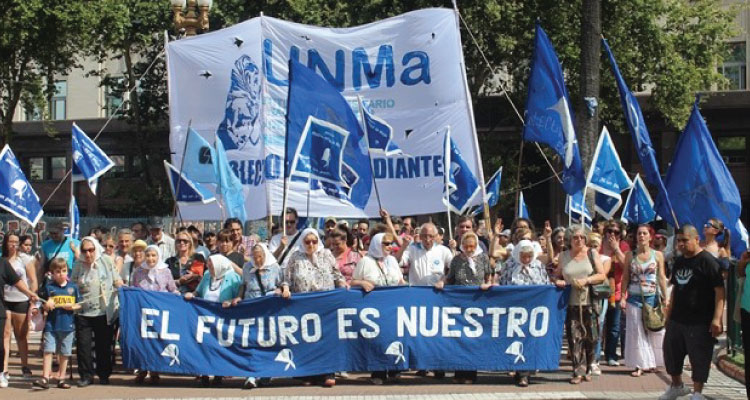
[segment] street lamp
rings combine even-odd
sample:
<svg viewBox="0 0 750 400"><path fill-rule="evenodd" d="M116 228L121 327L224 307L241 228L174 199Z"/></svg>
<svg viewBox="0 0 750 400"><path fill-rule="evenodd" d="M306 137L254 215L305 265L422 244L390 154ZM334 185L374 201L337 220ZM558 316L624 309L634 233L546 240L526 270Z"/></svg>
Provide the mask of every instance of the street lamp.
<svg viewBox="0 0 750 400"><path fill-rule="evenodd" d="M209 28L209 11L212 6L213 0L171 0L171 3L174 15L174 23L178 32L184 31L186 36L195 36L199 31L207 31Z"/></svg>

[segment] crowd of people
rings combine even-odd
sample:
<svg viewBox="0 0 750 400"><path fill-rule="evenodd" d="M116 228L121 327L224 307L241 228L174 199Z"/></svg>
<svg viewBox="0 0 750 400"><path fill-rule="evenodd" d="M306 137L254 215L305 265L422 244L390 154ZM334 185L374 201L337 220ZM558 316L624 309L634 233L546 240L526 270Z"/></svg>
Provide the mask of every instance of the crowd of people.
<svg viewBox="0 0 750 400"><path fill-rule="evenodd" d="M517 218L507 230L499 217L491 227L466 215L458 218L450 238L445 229L427 221L418 226L416 217L393 218L383 209L379 222L363 219L353 223L328 216L323 230L300 227L297 211L289 208L283 222L266 244L257 234L243 235L243 223L229 218L219 232L202 232L192 225L167 233L160 218L152 218L148 224L139 222L114 234L96 228L80 241L65 236L63 224L55 224L37 253L32 254L31 237L8 233L2 241L0 326L4 326L4 340L0 347L0 387L7 387L11 335L16 340L24 377L30 377L28 336L30 327L43 331L43 370L33 387L46 390L54 379L58 388L70 388L65 379L66 366L75 346L80 388L94 383L108 384L114 361L113 350L119 334L117 289L123 285L182 295L187 302L197 297L232 307L244 300L272 295L290 299L294 294L355 287L367 292L381 286L420 285L442 290L447 285L475 286L482 291L496 285L553 285L570 288L565 326L569 359L572 363L571 385L584 383L601 374L600 362L616 368L623 364L634 378L664 368L673 380L660 399L673 399L691 392L681 381L684 357L689 356L693 385L693 398L698 399L707 380L715 339L723 331L722 318L725 306L725 286L732 262L742 278L750 256L746 251L739 260L731 259L729 231L716 219L707 220L700 235L696 226L684 225L671 235L646 224L629 227L616 220L595 221L592 229L581 225L553 228L548 221L539 231L529 219ZM746 350L750 344L750 296L750 289L742 293L740 318ZM335 386L336 370L323 375L299 378L308 383ZM373 385L397 379L400 371L370 371ZM159 383L157 371L137 370L133 381ZM477 371L455 371L455 383L474 383ZM243 387L249 389L268 382L272 377L246 376ZM515 384L526 387L534 371L515 371ZM222 377L201 376L203 386L221 385ZM417 375L443 377L446 371L416 371ZM662 326L651 320L663 311ZM59 368L52 372L54 357Z"/></svg>

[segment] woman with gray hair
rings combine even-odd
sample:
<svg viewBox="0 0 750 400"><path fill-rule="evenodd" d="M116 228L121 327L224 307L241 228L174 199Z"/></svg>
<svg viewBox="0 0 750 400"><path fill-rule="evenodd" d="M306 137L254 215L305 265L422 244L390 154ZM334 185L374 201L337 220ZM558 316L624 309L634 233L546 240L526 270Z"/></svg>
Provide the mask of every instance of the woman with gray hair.
<svg viewBox="0 0 750 400"><path fill-rule="evenodd" d="M543 263L537 259L537 251L530 240L522 240L515 246L509 259L499 278L498 283L501 285L550 285L551 283ZM516 384L521 387L528 387L530 371L516 371L514 376Z"/></svg>
<svg viewBox="0 0 750 400"><path fill-rule="evenodd" d="M559 264L555 276L563 278L556 281L557 287L572 286L566 316L566 326L569 348L573 365L573 376L569 383L576 384L591 380L591 366L595 360L594 356L596 340L598 336L598 319L590 286L602 283L606 278L598 253L588 247L586 241L587 237L585 228L580 225L572 225L569 230L571 241L570 249L563 252L559 255Z"/></svg>

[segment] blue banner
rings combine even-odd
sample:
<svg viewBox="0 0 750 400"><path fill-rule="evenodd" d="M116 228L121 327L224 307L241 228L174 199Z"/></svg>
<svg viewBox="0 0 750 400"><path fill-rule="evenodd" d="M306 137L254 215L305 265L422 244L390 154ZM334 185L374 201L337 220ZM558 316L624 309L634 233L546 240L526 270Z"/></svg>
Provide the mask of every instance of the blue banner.
<svg viewBox="0 0 750 400"><path fill-rule="evenodd" d="M73 181L87 181L93 194L96 194L98 179L114 166L114 162L73 122L71 135L73 164L72 171L72 177Z"/></svg>
<svg viewBox="0 0 750 400"><path fill-rule="evenodd" d="M521 218L530 219L530 215L526 204L524 198L523 192L521 191L519 195L518 206L517 213L516 214L517 218Z"/></svg>
<svg viewBox="0 0 750 400"><path fill-rule="evenodd" d="M214 142L216 158L214 162L216 167L216 176L218 187L221 193L224 204L228 214L230 217L237 218L244 223L247 219L246 215L244 188L241 182L229 163L222 141L218 140Z"/></svg>
<svg viewBox="0 0 750 400"><path fill-rule="evenodd" d="M581 190L572 195L566 196L566 201L565 212L571 217L571 221L584 224L590 226L592 222L591 214L585 204L583 190Z"/></svg>
<svg viewBox="0 0 750 400"><path fill-rule="evenodd" d="M72 239L80 239L80 215L75 196L71 195L71 198L68 212L69 216L69 220L70 226L66 228L66 234Z"/></svg>
<svg viewBox="0 0 750 400"><path fill-rule="evenodd" d="M477 179L471 169L463 158L461 152L456 144L451 137L450 127L445 127L444 145L445 179L446 197L444 197L444 203L454 212L458 214L463 214L472 204L476 196L481 193L481 187Z"/></svg>
<svg viewBox="0 0 750 400"><path fill-rule="evenodd" d="M6 144L0 153L0 193L0 208L4 209L20 218L34 227L43 214L42 207L36 194L25 176L21 167L10 147Z"/></svg>
<svg viewBox="0 0 750 400"><path fill-rule="evenodd" d="M233 308L222 308L221 304L197 299L187 301L173 294L124 287L120 292L123 357L125 367L178 374L269 377L304 376L340 371L369 371L419 369L458 370L558 370L568 292L552 286L507 286L481 291L476 287L447 287L441 292L429 287L394 287L378 288L367 294L359 290L340 290L292 295L291 300L273 296L244 301Z"/></svg>
<svg viewBox="0 0 750 400"><path fill-rule="evenodd" d="M358 105L363 127L367 135L368 145L371 152L384 154L388 156L403 154L402 150L399 147L393 140L393 128L384 120L376 116L369 110L365 106L362 97L358 96Z"/></svg>

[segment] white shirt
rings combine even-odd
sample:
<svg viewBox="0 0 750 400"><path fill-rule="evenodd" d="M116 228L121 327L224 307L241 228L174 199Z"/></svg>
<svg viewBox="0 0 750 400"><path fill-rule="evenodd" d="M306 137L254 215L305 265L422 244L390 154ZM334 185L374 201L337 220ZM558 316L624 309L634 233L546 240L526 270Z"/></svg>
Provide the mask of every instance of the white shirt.
<svg viewBox="0 0 750 400"><path fill-rule="evenodd" d="M397 286L402 278L402 274L399 268L397 260L392 256L387 256L384 261L384 268L382 269L372 257L364 256L357 264L351 279L360 280L365 280L370 282L377 286Z"/></svg>
<svg viewBox="0 0 750 400"><path fill-rule="evenodd" d="M299 250L304 250L302 246L302 238L297 238L292 249L288 251L286 256L283 261L281 265L282 269L286 267L289 259L293 253ZM280 247L281 243L282 234L280 233L273 236L270 241L268 245L269 251L274 254L279 247ZM291 235L287 235L287 243L291 243L292 239L301 231L298 231Z"/></svg>
<svg viewBox="0 0 750 400"><path fill-rule="evenodd" d="M22 253L18 253L14 262L9 263L12 267L20 279L28 285L30 284L26 271L26 267L28 263L32 261L32 257ZM29 297L27 296L14 286L5 285L4 290L4 300L10 302L24 302L29 300Z"/></svg>
<svg viewBox="0 0 750 400"><path fill-rule="evenodd" d="M203 298L205 300L214 302L218 302L220 297L220 286L215 290L211 290L211 287L207 288Z"/></svg>
<svg viewBox="0 0 750 400"><path fill-rule="evenodd" d="M445 269L449 266L453 256L449 248L439 244L435 244L427 251L422 245L413 243L402 253L401 266L408 266L409 285L416 286L432 286L438 282L445 274Z"/></svg>

